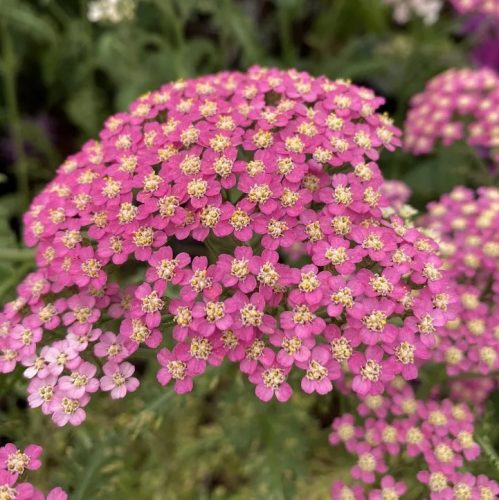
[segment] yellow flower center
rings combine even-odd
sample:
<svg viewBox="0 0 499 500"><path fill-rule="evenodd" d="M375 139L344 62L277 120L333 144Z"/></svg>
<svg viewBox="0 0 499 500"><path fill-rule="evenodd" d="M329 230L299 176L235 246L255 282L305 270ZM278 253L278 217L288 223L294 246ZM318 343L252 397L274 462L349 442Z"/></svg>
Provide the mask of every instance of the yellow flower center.
<svg viewBox="0 0 499 500"><path fill-rule="evenodd" d="M156 291L152 291L152 292L142 299L142 304L141 306L143 311L147 313L153 313L161 310L164 306L164 301L161 299Z"/></svg>
<svg viewBox="0 0 499 500"><path fill-rule="evenodd" d="M338 362L342 362L347 360L352 356L353 350L349 341L349 340L343 337L339 337L341 338L333 339L330 344L332 355Z"/></svg>
<svg viewBox="0 0 499 500"><path fill-rule="evenodd" d="M327 377L328 373L328 369L316 360L311 360L305 375L307 379L314 381L320 381Z"/></svg>
<svg viewBox="0 0 499 500"><path fill-rule="evenodd" d="M273 389L277 389L285 382L286 378L283 370L279 368L269 368L262 373L262 377L263 383L265 387Z"/></svg>
<svg viewBox="0 0 499 500"><path fill-rule="evenodd" d="M211 342L207 339L199 336L193 338L191 342L190 349L190 353L194 358L204 360L208 359L213 349Z"/></svg>
<svg viewBox="0 0 499 500"><path fill-rule="evenodd" d="M257 276L258 281L263 285L272 286L276 285L280 277L273 264L269 262L265 262L261 267Z"/></svg>
<svg viewBox="0 0 499 500"><path fill-rule="evenodd" d="M25 468L29 465L30 461L30 457L21 451L16 449L16 452L9 454L7 460L7 470L12 473L16 473L20 475L24 472Z"/></svg>
<svg viewBox="0 0 499 500"><path fill-rule="evenodd" d="M374 310L369 314L363 317L362 321L365 326L370 330L374 332L382 332L387 323L387 315L382 311L378 310Z"/></svg>
<svg viewBox="0 0 499 500"><path fill-rule="evenodd" d="M229 220L229 224L236 230L240 230L244 228L250 224L251 220L250 216L246 212L239 208L234 211Z"/></svg>
<svg viewBox="0 0 499 500"><path fill-rule="evenodd" d="M410 364L414 363L414 356L415 346L408 342L404 341L395 347L395 355L398 361L404 364Z"/></svg>
<svg viewBox="0 0 499 500"><path fill-rule="evenodd" d="M310 310L306 304L301 304L303 305L298 305L294 307L293 312L293 321L297 324L301 324L301 325L310 323L314 320L315 316Z"/></svg>
<svg viewBox="0 0 499 500"><path fill-rule="evenodd" d="M187 184L187 193L193 198L202 198L206 193L208 185L207 181L200 179L194 179Z"/></svg>
<svg viewBox="0 0 499 500"><path fill-rule="evenodd" d="M242 322L244 326L259 326L262 324L263 318L264 313L256 308L253 304L249 303L242 307L240 311L240 317Z"/></svg>
<svg viewBox="0 0 499 500"><path fill-rule="evenodd" d="M368 380L372 382L377 382L381 374L382 366L372 359L368 359L365 365L361 368L360 373L363 379Z"/></svg>
<svg viewBox="0 0 499 500"><path fill-rule="evenodd" d="M171 375L174 380L182 380L185 378L187 366L184 362L177 360L172 360L167 363L167 369Z"/></svg>

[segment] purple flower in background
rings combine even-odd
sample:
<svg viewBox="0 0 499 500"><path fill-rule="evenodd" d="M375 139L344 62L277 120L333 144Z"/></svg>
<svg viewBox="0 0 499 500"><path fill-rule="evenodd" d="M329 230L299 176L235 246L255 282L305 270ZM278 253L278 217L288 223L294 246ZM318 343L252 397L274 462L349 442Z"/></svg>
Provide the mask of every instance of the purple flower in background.
<svg viewBox="0 0 499 500"><path fill-rule="evenodd" d="M54 143L57 135L57 130L56 123L53 117L45 113L38 114L40 115L24 117L23 121L28 128L38 128L50 143ZM17 160L14 145L12 139L8 136L0 140L0 159L4 159L6 163L15 163ZM40 153L37 149L36 145L29 139L25 138L23 144L26 155L31 156L35 156Z"/></svg>
<svg viewBox="0 0 499 500"><path fill-rule="evenodd" d="M488 67L499 72L499 18L480 14L476 14L467 19L463 27L464 34L473 38L475 42L470 55L474 66L481 67Z"/></svg>

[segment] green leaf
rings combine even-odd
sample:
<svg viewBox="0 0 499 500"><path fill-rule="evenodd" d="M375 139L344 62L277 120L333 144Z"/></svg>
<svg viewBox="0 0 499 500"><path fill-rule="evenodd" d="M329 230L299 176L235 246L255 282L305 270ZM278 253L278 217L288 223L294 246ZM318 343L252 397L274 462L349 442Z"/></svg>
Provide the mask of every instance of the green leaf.
<svg viewBox="0 0 499 500"><path fill-rule="evenodd" d="M102 98L93 87L83 87L74 92L65 105L65 109L72 122L89 135L95 135L102 125L103 118L101 111L103 107Z"/></svg>
<svg viewBox="0 0 499 500"><path fill-rule="evenodd" d="M38 12L24 0L2 0L0 3L0 18L4 20L14 31L17 31L24 36L35 39L38 42L46 42L55 43L57 40L57 32L54 21L48 16Z"/></svg>

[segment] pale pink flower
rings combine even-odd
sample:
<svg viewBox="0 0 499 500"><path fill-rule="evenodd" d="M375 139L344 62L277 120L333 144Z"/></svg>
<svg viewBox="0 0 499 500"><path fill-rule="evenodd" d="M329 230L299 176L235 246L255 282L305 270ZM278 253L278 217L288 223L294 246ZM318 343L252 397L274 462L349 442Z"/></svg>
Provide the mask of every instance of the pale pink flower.
<svg viewBox="0 0 499 500"><path fill-rule="evenodd" d="M103 366L103 369L105 376L100 379L100 386L103 391L110 391L111 398L116 399L124 398L127 392L133 392L138 388L139 384L138 379L132 376L136 368L131 363L123 362L120 364L110 361Z"/></svg>

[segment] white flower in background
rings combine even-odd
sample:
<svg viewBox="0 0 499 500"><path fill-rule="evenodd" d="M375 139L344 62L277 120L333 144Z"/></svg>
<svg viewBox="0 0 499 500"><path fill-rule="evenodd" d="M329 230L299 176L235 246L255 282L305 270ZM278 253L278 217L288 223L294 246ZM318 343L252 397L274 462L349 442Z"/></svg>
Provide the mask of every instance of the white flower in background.
<svg viewBox="0 0 499 500"><path fill-rule="evenodd" d="M124 20L129 20L134 19L136 7L136 0L94 0L89 3L87 15L90 22L102 22L119 23Z"/></svg>
<svg viewBox="0 0 499 500"><path fill-rule="evenodd" d="M383 0L384 3L393 7L393 17L396 22L400 24L405 24L414 16L421 18L425 24L430 25L435 23L438 19L443 4L443 0Z"/></svg>

